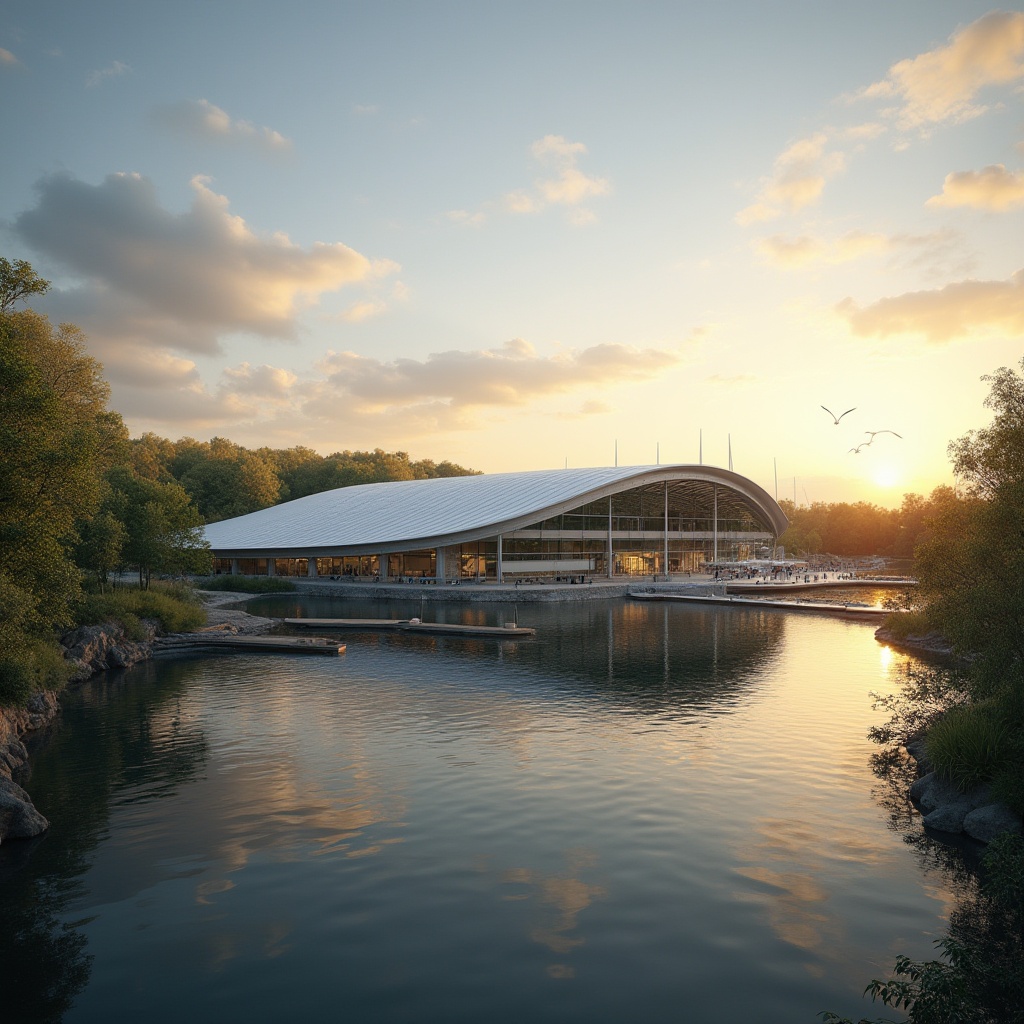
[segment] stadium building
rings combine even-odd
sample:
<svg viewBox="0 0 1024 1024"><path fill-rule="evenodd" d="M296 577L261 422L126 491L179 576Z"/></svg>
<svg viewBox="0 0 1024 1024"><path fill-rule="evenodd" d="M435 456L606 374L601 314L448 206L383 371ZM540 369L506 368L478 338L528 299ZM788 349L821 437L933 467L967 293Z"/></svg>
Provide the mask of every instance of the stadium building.
<svg viewBox="0 0 1024 1024"><path fill-rule="evenodd" d="M777 502L757 484L731 471L703 464L539 471L388 482L346 487L308 496L204 527L219 572L264 575L319 577L433 578L439 581L472 580L510 581L524 578L609 577L694 572L707 563L768 556L788 522Z"/></svg>

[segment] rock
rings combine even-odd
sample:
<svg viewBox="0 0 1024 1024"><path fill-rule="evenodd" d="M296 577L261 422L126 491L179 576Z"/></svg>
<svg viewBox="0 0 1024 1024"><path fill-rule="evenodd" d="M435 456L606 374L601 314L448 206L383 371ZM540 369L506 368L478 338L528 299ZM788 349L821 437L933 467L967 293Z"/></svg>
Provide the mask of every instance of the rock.
<svg viewBox="0 0 1024 1024"><path fill-rule="evenodd" d="M1022 833L1022 820L1020 815L1015 813L1003 804L991 803L973 809L964 817L963 830L974 839L987 843L1003 832L1013 832L1018 834Z"/></svg>
<svg viewBox="0 0 1024 1024"><path fill-rule="evenodd" d="M32 804L28 794L19 786L8 778L0 776L0 842L7 838L28 838L38 835L49 827L49 822Z"/></svg>
<svg viewBox="0 0 1024 1024"><path fill-rule="evenodd" d="M965 817L972 812L971 803L967 800L962 800L958 802L943 804L930 812L923 817L923 824L928 827L940 831L950 833L960 833L964 828Z"/></svg>
<svg viewBox="0 0 1024 1024"><path fill-rule="evenodd" d="M939 777L936 772L932 772L916 781L911 788L911 796L920 806L922 812L926 814L944 805L957 803L963 799L963 795L949 782Z"/></svg>
<svg viewBox="0 0 1024 1024"><path fill-rule="evenodd" d="M151 642L135 642L125 638L123 629L118 623L110 622L99 625L79 627L64 636L61 642L65 650L65 657L75 665L73 680L80 681L109 668L126 668L149 657L151 650ZM155 632L155 626L147 621L146 626L151 639Z"/></svg>
<svg viewBox="0 0 1024 1024"><path fill-rule="evenodd" d="M906 742L905 748L910 756L917 762L918 768L921 772L928 773L932 771L932 767L927 755L925 739L920 737Z"/></svg>

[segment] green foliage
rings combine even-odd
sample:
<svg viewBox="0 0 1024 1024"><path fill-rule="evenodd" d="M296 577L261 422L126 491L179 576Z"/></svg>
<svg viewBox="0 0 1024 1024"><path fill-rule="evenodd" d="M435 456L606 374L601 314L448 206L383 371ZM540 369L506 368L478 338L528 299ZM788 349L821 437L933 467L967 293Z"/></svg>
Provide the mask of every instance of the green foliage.
<svg viewBox="0 0 1024 1024"><path fill-rule="evenodd" d="M339 487L376 482L471 475L477 472L448 461L411 460L406 452L389 453L379 449L370 452L344 451L325 456L301 445L291 449L247 449L221 437L203 443L188 437L172 442L149 432L131 442L131 465L138 478L164 483L176 481L184 487L206 522L242 515L280 502Z"/></svg>
<svg viewBox="0 0 1024 1024"><path fill-rule="evenodd" d="M111 495L110 504L112 512L123 525L125 534L122 552L124 562L137 568L141 586L148 586L153 573L201 573L209 570L211 559L208 545L202 535L202 519L183 488L178 483L164 483L139 477L128 469L120 468L110 474Z"/></svg>
<svg viewBox="0 0 1024 1024"><path fill-rule="evenodd" d="M884 623L884 628L890 632L895 640L904 640L911 636L925 636L934 629L926 611L922 610L913 610L911 611L897 611L887 617Z"/></svg>
<svg viewBox="0 0 1024 1024"><path fill-rule="evenodd" d="M973 703L949 711L929 728L926 743L927 754L939 775L964 792L993 779L1007 761L1006 743L1009 732L998 709L988 704Z"/></svg>
<svg viewBox="0 0 1024 1024"><path fill-rule="evenodd" d="M951 489L940 486L928 499L916 494L905 494L900 509L886 509L866 502L848 503L832 503L816 502L802 507L784 498L780 503L791 525L778 542L794 554L815 554L824 552L843 557L874 555L909 558L926 532L928 519L937 503Z"/></svg>
<svg viewBox="0 0 1024 1024"><path fill-rule="evenodd" d="M949 493L940 501L930 523L930 532L917 551L917 570L922 596L929 602L929 615L959 652L972 657L978 687L991 693L1024 688L1024 514L1024 380L1006 367L986 378L993 386L985 405L996 412L992 424L951 443L949 449L956 473L968 491L963 499Z"/></svg>
<svg viewBox="0 0 1024 1024"><path fill-rule="evenodd" d="M12 263L5 258L0 257L0 314L8 312L14 304L33 294L44 294L49 288L50 282L39 277L28 262L23 260L16 260Z"/></svg>
<svg viewBox="0 0 1024 1024"><path fill-rule="evenodd" d="M146 632L141 620L157 621L161 633L187 632L206 624L206 613L191 590L181 587L165 587L158 583L149 589L120 588L108 593L86 595L78 610L78 620L84 624L97 624L113 620L123 624L129 639L140 640L145 638Z"/></svg>
<svg viewBox="0 0 1024 1024"><path fill-rule="evenodd" d="M273 593L292 592L297 589L295 584L289 580L277 577L228 575L224 576L216 576L197 581L197 585L200 589L208 591L222 591L246 593Z"/></svg>

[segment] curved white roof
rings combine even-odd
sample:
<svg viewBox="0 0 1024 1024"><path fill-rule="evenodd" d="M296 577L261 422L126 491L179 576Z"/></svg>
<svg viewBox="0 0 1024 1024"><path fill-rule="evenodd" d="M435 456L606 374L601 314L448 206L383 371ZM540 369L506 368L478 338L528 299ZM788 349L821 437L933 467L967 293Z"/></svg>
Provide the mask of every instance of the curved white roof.
<svg viewBox="0 0 1024 1024"><path fill-rule="evenodd" d="M701 481L720 484L742 497L754 513L780 535L789 523L776 502L762 488L736 473L712 466L677 465L553 470L387 482L345 487L314 494L236 518L206 525L205 536L215 553L235 557L380 553L467 542L519 529L600 498L646 484L668 481Z"/></svg>

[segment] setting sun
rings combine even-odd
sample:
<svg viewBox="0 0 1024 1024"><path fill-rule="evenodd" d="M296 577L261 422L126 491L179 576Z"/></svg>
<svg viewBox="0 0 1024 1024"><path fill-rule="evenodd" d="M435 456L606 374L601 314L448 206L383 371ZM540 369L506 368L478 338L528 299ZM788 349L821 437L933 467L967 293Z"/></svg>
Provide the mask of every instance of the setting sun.
<svg viewBox="0 0 1024 1024"><path fill-rule="evenodd" d="M887 488L895 486L901 480L901 473L896 467L890 464L886 464L878 467L873 474L873 480L877 486Z"/></svg>

